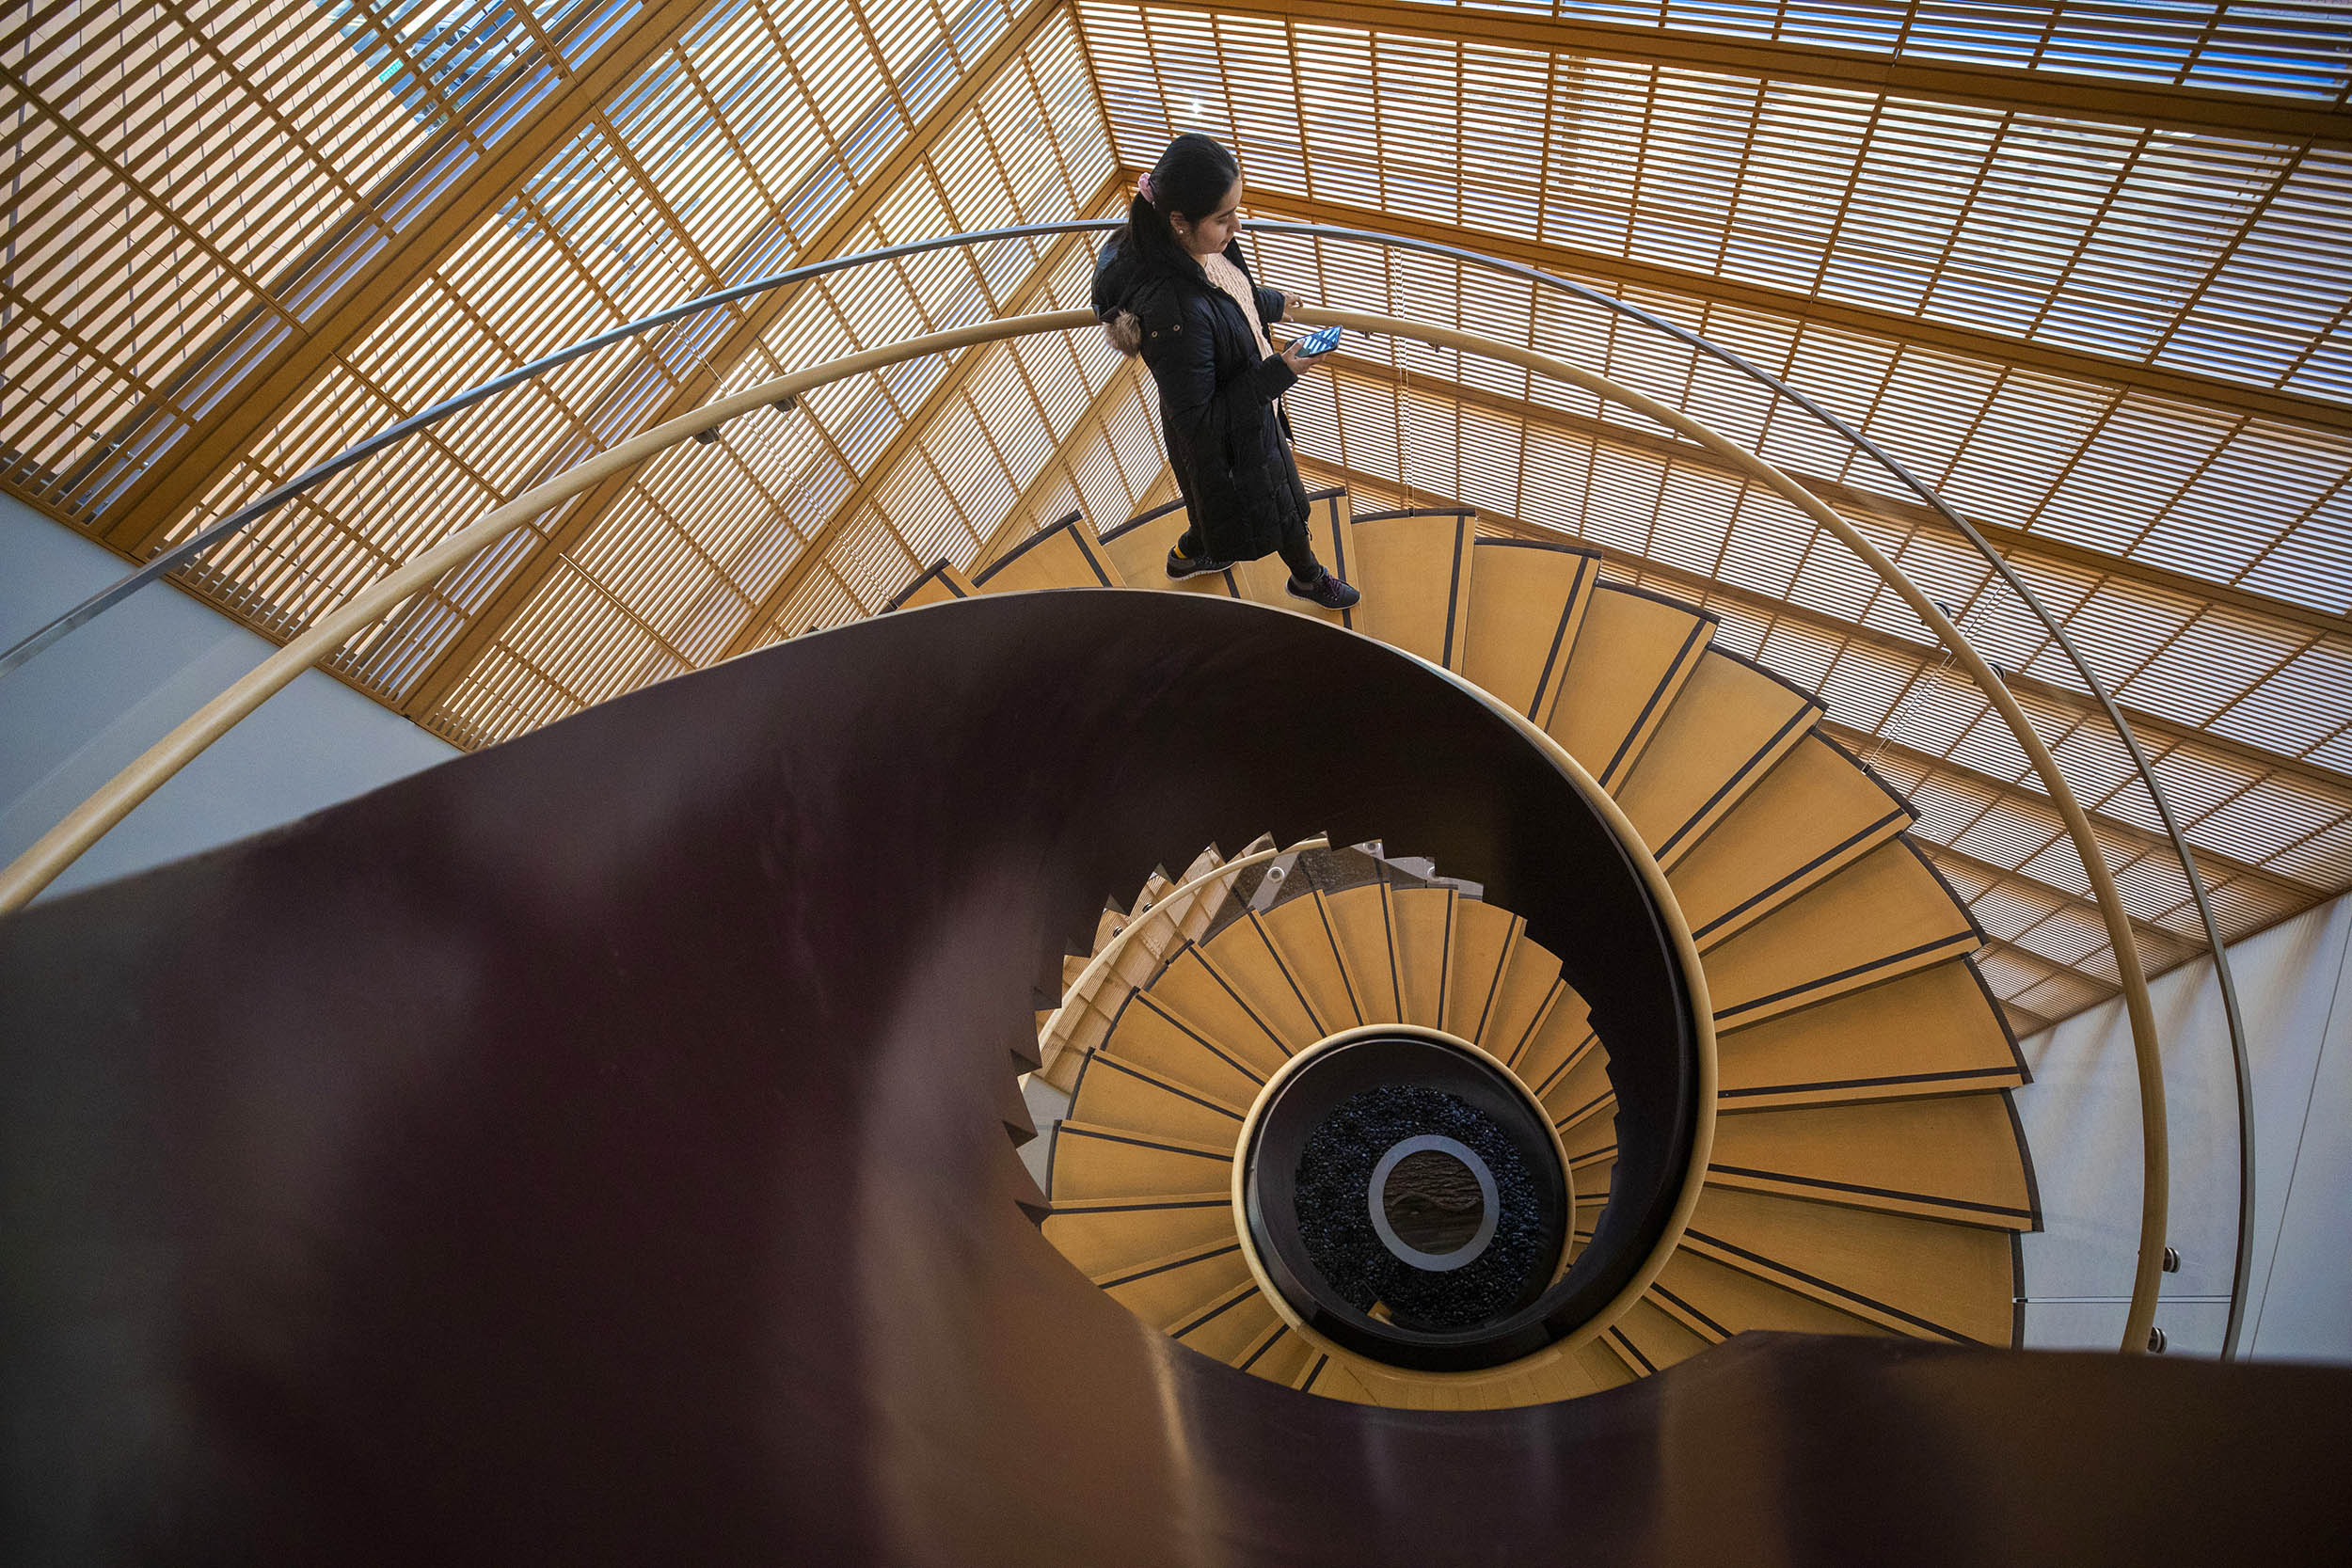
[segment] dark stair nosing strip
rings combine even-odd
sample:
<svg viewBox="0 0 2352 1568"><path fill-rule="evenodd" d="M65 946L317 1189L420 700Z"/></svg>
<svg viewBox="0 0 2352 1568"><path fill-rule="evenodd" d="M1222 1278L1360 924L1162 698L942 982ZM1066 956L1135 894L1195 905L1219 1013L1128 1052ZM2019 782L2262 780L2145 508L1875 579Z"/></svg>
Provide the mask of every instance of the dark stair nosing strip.
<svg viewBox="0 0 2352 1568"><path fill-rule="evenodd" d="M942 558L925 570L882 607L879 613L887 614L898 610L928 582L937 580L958 598L966 597L964 594L944 576L944 571L951 565L949 559Z"/></svg>
<svg viewBox="0 0 2352 1568"><path fill-rule="evenodd" d="M1288 1325L1278 1315L1278 1321L1257 1346L1243 1361L1237 1364L1236 1370L1247 1371L1270 1349L1282 1338Z"/></svg>
<svg viewBox="0 0 2352 1568"><path fill-rule="evenodd" d="M1702 1324L1721 1340L1730 1338L1734 1331L1729 1330L1662 1284L1653 1281L1650 1290Z"/></svg>
<svg viewBox="0 0 2352 1568"><path fill-rule="evenodd" d="M1564 978L1555 976L1542 1002L1518 1042L1505 1059L1505 1065L1515 1070L1536 1034L1549 1021L1561 994L1568 990Z"/></svg>
<svg viewBox="0 0 2352 1568"><path fill-rule="evenodd" d="M1672 851L1734 788L1759 769L1767 757L1779 748L1790 732L1802 723L1809 725L1820 711L1817 707L1805 706L1799 709L1759 748L1730 775L1684 823L1656 847L1655 856L1661 858Z"/></svg>
<svg viewBox="0 0 2352 1568"><path fill-rule="evenodd" d="M1569 1113L1565 1113L1554 1125L1563 1131L1614 1097L1616 1092L1612 1089L1599 1094Z"/></svg>
<svg viewBox="0 0 2352 1568"><path fill-rule="evenodd" d="M1398 940L1392 890L1385 876L1378 885L1381 914L1387 948L1388 967L1391 984L1393 1009L1399 1024L1406 1022L1403 992L1401 967L1402 958Z"/></svg>
<svg viewBox="0 0 2352 1568"><path fill-rule="evenodd" d="M1593 557L1581 556L1567 594L1564 601L1549 649L1526 716L1532 721L1540 723L1535 715L1543 708L1545 696L1550 685L1567 629L1578 610L1585 601L1585 592L1593 567Z"/></svg>
<svg viewBox="0 0 2352 1568"><path fill-rule="evenodd" d="M1469 551L1464 534L1470 530L1470 514L1457 515L1451 579L1448 592L1446 624L1440 663L1450 671L1456 667L1455 639L1457 616L1461 609L1462 566Z"/></svg>
<svg viewBox="0 0 2352 1568"><path fill-rule="evenodd" d="M1743 1258L1757 1265L1861 1305L1868 1308L1913 1324L1934 1335L1962 1344L1978 1343L1973 1338L1926 1319L1749 1249L1699 1231L1693 1227L1686 1227L1685 1234L1704 1244Z"/></svg>
<svg viewBox="0 0 2352 1568"><path fill-rule="evenodd" d="M1868 974L1959 943L1981 943L1981 939L1973 931L1963 931L1813 979L1719 1011L1714 1015L1719 1024L1740 1014Z"/></svg>
<svg viewBox="0 0 2352 1568"><path fill-rule="evenodd" d="M1161 1151L1211 1160L1230 1164L1232 1159L1231 1154L1215 1154L1199 1149L1163 1143L1130 1134L1111 1132L1064 1121L1057 1123L1057 1132L1106 1142L1120 1143Z"/></svg>
<svg viewBox="0 0 2352 1568"><path fill-rule="evenodd" d="M1846 839L1694 930L1693 941L1709 935L1724 925L1833 861L1843 856L1893 823L1914 820L1907 809L1899 809L1877 819Z"/></svg>
<svg viewBox="0 0 2352 1568"><path fill-rule="evenodd" d="M1089 1064L1098 1062L1162 1091L1192 1102L1239 1122L1245 1118L1245 1114L1189 1091L1161 1078L1098 1051Z"/></svg>
<svg viewBox="0 0 2352 1568"><path fill-rule="evenodd" d="M1590 1053L1590 1047L1597 1043L1597 1033L1588 1031L1587 1035L1547 1077L1535 1092L1538 1098L1548 1092Z"/></svg>
<svg viewBox="0 0 2352 1568"><path fill-rule="evenodd" d="M1508 925L1476 1027L1468 1037L1475 1042L1483 1040L1502 981L1508 971L1523 927L1520 917L1513 915Z"/></svg>
<svg viewBox="0 0 2352 1568"><path fill-rule="evenodd" d="M982 587L1009 563L1067 529L1074 537L1083 531L1078 526L1083 520L1083 513L1073 512L1041 529L972 578L974 587ZM1104 586L1110 585L1084 544L1091 540L1080 544L1081 552Z"/></svg>
<svg viewBox="0 0 2352 1568"><path fill-rule="evenodd" d="M1142 1002L1153 1014L1195 1041L1252 1083L1262 1087L1265 1080L1230 1055L1222 1049L1175 1015L1166 1003L1154 999L1148 991L1138 990L1134 999Z"/></svg>
<svg viewBox="0 0 2352 1568"><path fill-rule="evenodd" d="M1311 1392L1315 1383L1329 1363L1330 1357L1326 1354L1320 1356L1315 1366L1299 1386L1300 1392Z"/></svg>
<svg viewBox="0 0 2352 1568"><path fill-rule="evenodd" d="M1915 1193L1820 1178L1794 1175L1709 1162L1708 1172L1875 1196L1928 1207L1959 1209L1978 1212L2032 1218L2030 1211L2009 1206Z"/></svg>
<svg viewBox="0 0 2352 1568"><path fill-rule="evenodd" d="M1115 1213L1230 1207L1231 1196L1220 1195L1213 1197L1194 1197L1178 1200L1097 1204L1097 1200L1080 1199L1069 1200L1067 1206L1057 1205L1056 1216L1073 1218L1101 1213Z"/></svg>
<svg viewBox="0 0 2352 1568"><path fill-rule="evenodd" d="M1256 1009L1225 977L1210 956L1196 943L1187 943L1187 949L1199 961L1202 969L1226 993L1285 1059L1294 1053Z"/></svg>
<svg viewBox="0 0 2352 1568"><path fill-rule="evenodd" d="M1099 543L1108 543L1145 524L1184 508L1187 502L1181 497L1142 513L1115 527L1100 536Z"/></svg>
<svg viewBox="0 0 2352 1568"><path fill-rule="evenodd" d="M1440 929L1440 970L1437 990L1437 1026L1442 1028L1446 1019L1448 998L1450 994L1453 936L1454 929L1454 919L1460 895L1457 889L1446 888L1445 893L1445 908Z"/></svg>
<svg viewBox="0 0 2352 1568"><path fill-rule="evenodd" d="M1613 789L1620 768L1626 764L1628 752L1648 724L1651 715L1690 663L1692 648L1712 632L1713 623L1691 607L1683 606L1696 617L1683 643L1619 745L1608 765L1597 777L1603 785Z"/></svg>
<svg viewBox="0 0 2352 1568"><path fill-rule="evenodd" d="M1989 1078L2017 1078L2019 1069L2011 1065L1994 1068L1954 1069L1919 1073L1753 1086L1741 1088L1719 1088L1718 1099L1724 1099L1933 1082L1958 1081Z"/></svg>
<svg viewBox="0 0 2352 1568"><path fill-rule="evenodd" d="M1645 1374L1654 1374L1658 1370L1656 1366L1631 1340L1619 1326L1612 1325L1606 1336L1612 1339L1636 1361Z"/></svg>
<svg viewBox="0 0 2352 1568"><path fill-rule="evenodd" d="M1251 1285L1237 1290L1221 1302L1199 1317L1178 1328L1169 1331L1169 1337L1180 1339L1260 1292L1255 1285Z"/></svg>
<svg viewBox="0 0 2352 1568"><path fill-rule="evenodd" d="M1327 899L1319 888L1314 890L1315 906L1351 1006L1359 1026L1365 1022L1361 1001L1357 995L1349 971L1330 921Z"/></svg>
<svg viewBox="0 0 2352 1568"><path fill-rule="evenodd" d="M1192 1252L1163 1262L1153 1264L1120 1276L1094 1281L1098 1286L1105 1291L1239 1251L1238 1240L1208 1250Z"/></svg>
<svg viewBox="0 0 2352 1568"><path fill-rule="evenodd" d="M1292 972L1286 960L1264 927L1258 911L1253 909L1246 911L1247 918L1257 932L1269 956L1312 1025L1322 1034L1332 1033L1326 1026Z"/></svg>

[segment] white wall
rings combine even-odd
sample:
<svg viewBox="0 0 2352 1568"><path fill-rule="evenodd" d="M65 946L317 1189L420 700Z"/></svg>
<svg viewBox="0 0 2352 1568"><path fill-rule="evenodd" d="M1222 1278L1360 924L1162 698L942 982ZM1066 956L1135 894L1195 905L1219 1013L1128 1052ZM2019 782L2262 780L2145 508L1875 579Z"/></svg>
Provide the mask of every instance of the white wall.
<svg viewBox="0 0 2352 1568"><path fill-rule="evenodd" d="M0 681L0 863L15 857L123 766L274 650L268 641L168 584L153 584ZM53 885L47 896L148 867L274 827L457 754L456 749L326 674L308 671L130 815ZM0 647L8 646L129 570L123 560L10 498L0 494Z"/></svg>
<svg viewBox="0 0 2352 1568"><path fill-rule="evenodd" d="M2261 1357L2352 1361L2352 896L2317 908L2230 949L2247 1034L2256 1109L2256 1226L2240 1353ZM2118 999L2023 1042L2035 1080L2016 1100L2034 1153L2046 1231L2024 1238L2026 1343L2034 1347L2118 1346L2133 1272L2141 1184L2138 1108L2129 1024ZM2174 1353L2217 1354L2224 1334L2236 1230L2238 1139L2228 1037L2211 960L2197 961L2151 986L2164 1054L2171 1162L2169 1241L2184 1258L2181 1273L2165 1276L2156 1321Z"/></svg>

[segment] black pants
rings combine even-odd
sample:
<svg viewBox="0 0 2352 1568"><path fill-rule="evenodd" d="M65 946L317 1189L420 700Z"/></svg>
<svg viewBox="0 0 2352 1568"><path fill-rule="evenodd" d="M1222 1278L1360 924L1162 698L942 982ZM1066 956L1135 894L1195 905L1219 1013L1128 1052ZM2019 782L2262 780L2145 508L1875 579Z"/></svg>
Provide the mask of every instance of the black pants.
<svg viewBox="0 0 2352 1568"><path fill-rule="evenodd" d="M1321 567L1313 549L1306 521L1302 517L1284 526L1278 547L1294 578L1302 583L1311 583ZM1178 552L1189 558L1199 558L1205 550L1197 523L1187 526L1176 544Z"/></svg>

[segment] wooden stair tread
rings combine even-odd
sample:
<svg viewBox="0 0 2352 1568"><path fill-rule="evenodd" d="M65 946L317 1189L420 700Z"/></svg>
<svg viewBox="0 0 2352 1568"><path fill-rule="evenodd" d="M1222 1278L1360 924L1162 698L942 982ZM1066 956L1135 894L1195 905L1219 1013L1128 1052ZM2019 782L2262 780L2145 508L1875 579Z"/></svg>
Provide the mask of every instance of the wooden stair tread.
<svg viewBox="0 0 2352 1568"><path fill-rule="evenodd" d="M1200 1038L1249 1070L1261 1082L1279 1069L1291 1054L1277 1033L1234 990L1229 978L1205 961L1198 948L1189 944L1174 953L1146 992L1149 1001L1190 1028Z"/></svg>
<svg viewBox="0 0 2352 1568"><path fill-rule="evenodd" d="M1166 1326L1168 1333L1185 1346L1231 1365L1238 1362L1269 1330L1280 1327L1279 1316L1252 1278Z"/></svg>
<svg viewBox="0 0 2352 1568"><path fill-rule="evenodd" d="M1170 1012L1151 991L1137 992L1122 1009L1100 1051L1170 1082L1181 1084L1225 1105L1249 1105L1263 1085L1264 1078L1223 1047L1202 1038L1197 1028Z"/></svg>
<svg viewBox="0 0 2352 1568"><path fill-rule="evenodd" d="M1999 1231L1851 1208L1838 1208L1710 1184L1703 1190L1682 1243L1685 1248L1906 1335L2005 1345L2014 1337L2014 1256L2011 1237Z"/></svg>
<svg viewBox="0 0 2352 1568"><path fill-rule="evenodd" d="M1359 1011L1366 1023L1403 1022L1400 989L1392 934L1391 889L1384 881L1349 888L1325 897L1329 927Z"/></svg>
<svg viewBox="0 0 2352 1568"><path fill-rule="evenodd" d="M1231 572L1240 597L1343 626L1350 626L1349 612L1331 610L1285 592L1290 571L1278 553L1236 564ZM1309 534L1320 562L1336 575L1348 579L1353 566L1347 497L1344 491L1310 492Z"/></svg>
<svg viewBox="0 0 2352 1568"><path fill-rule="evenodd" d="M1631 1355L1645 1373L1657 1371L1686 1359L1708 1347L1710 1341L1669 1315L1657 1304L1645 1297L1635 1302L1602 1337Z"/></svg>
<svg viewBox="0 0 2352 1568"><path fill-rule="evenodd" d="M1449 669L1459 671L1466 643L1475 534L1470 514L1383 515L1356 520L1350 530L1352 578L1365 596L1348 617L1352 629Z"/></svg>
<svg viewBox="0 0 2352 1568"><path fill-rule="evenodd" d="M1439 1026L1450 1033L1475 1040L1500 980L1511 943L1523 925L1518 916L1479 899L1456 898L1450 907L1449 958L1447 985Z"/></svg>
<svg viewBox="0 0 2352 1568"><path fill-rule="evenodd" d="M1957 957L1875 986L1719 1036L1719 1098L1724 1112L1788 1105L1971 1092L2016 1086L2027 1081L2025 1063L2000 1009L1968 960Z"/></svg>
<svg viewBox="0 0 2352 1568"><path fill-rule="evenodd" d="M885 606L883 613L974 596L975 589L965 574L943 559L931 566Z"/></svg>
<svg viewBox="0 0 2352 1568"><path fill-rule="evenodd" d="M1598 557L1593 554L1531 541L1478 540L1473 546L1468 615L1469 638L1460 670L1469 679L1541 727L1549 723L1597 574Z"/></svg>
<svg viewBox="0 0 2352 1568"><path fill-rule="evenodd" d="M1988 1094L1792 1108L1719 1117L1708 1181L1836 1204L2021 1230L2036 1228L2039 1214L2021 1138L2004 1095Z"/></svg>
<svg viewBox="0 0 2352 1568"><path fill-rule="evenodd" d="M1293 1053L1314 1043L1326 1034L1300 988L1271 942L1257 911L1251 911L1223 929L1200 951L1218 975L1238 993L1256 1017Z"/></svg>
<svg viewBox="0 0 2352 1568"><path fill-rule="evenodd" d="M1147 513L1104 533L1098 542L1103 555L1111 562L1124 586L1166 591L1198 593L1233 598L1239 592L1230 573L1216 573L1172 580L1166 574L1166 557L1189 523L1188 513L1181 502Z"/></svg>
<svg viewBox="0 0 2352 1568"><path fill-rule="evenodd" d="M1914 820L1904 803L1817 729L1806 733L1699 840L1684 848L1667 876L1702 950L1727 939L1900 832Z"/></svg>
<svg viewBox="0 0 2352 1568"><path fill-rule="evenodd" d="M1751 1329L1810 1333L1844 1333L1883 1337L1893 1330L1819 1300L1759 1278L1687 1249L1677 1248L1667 1261L1649 1292L1659 1307L1689 1329L1714 1343Z"/></svg>
<svg viewBox="0 0 2352 1568"><path fill-rule="evenodd" d="M1318 891L1281 902L1259 917L1259 925L1282 961L1286 973L1303 994L1327 1034L1352 1028L1364 1022L1331 931L1327 899Z"/></svg>
<svg viewBox="0 0 2352 1568"><path fill-rule="evenodd" d="M1613 791L1615 800L1663 866L1670 865L1702 837L1708 827L1734 807L1744 789L1757 781L1808 732L1822 711L1817 702L1757 667L1714 648L1706 649L1638 761Z"/></svg>
<svg viewBox="0 0 2352 1568"><path fill-rule="evenodd" d="M1252 1280L1237 1237L1228 1238L1136 1266L1095 1281L1106 1292L1142 1319L1164 1330L1187 1324Z"/></svg>
<svg viewBox="0 0 2352 1568"><path fill-rule="evenodd" d="M1691 607L1642 591L1604 581L1595 589L1562 681L1563 690L1544 728L1599 782L1613 790L1634 764L1704 653L1714 618Z"/></svg>
<svg viewBox="0 0 2352 1568"><path fill-rule="evenodd" d="M1454 926L1452 908L1458 895L1451 887L1390 889L1390 912L1403 1022L1424 1027L1439 1027L1450 979L1451 938Z"/></svg>
<svg viewBox="0 0 2352 1568"><path fill-rule="evenodd" d="M1704 960L1719 1028L1752 1023L1973 951L1981 944L1967 913L1908 841L1900 838L1879 847L1708 951Z"/></svg>
<svg viewBox="0 0 2352 1568"><path fill-rule="evenodd" d="M1041 1226L1048 1240L1090 1279L1128 1271L1153 1259L1216 1243L1236 1233L1230 1193L1175 1195L1151 1203L1114 1200L1077 1205L1057 1202Z"/></svg>
<svg viewBox="0 0 2352 1568"><path fill-rule="evenodd" d="M1233 1150L1230 1142L1223 1147L1065 1119L1056 1126L1050 1166L1051 1188L1056 1200L1119 1197L1147 1199L1172 1194L1192 1193L1230 1182Z"/></svg>
<svg viewBox="0 0 2352 1568"><path fill-rule="evenodd" d="M1023 541L1015 548L972 577L973 588L983 594L1063 588L1095 588L1123 586L1124 578L1078 514L1073 514Z"/></svg>
<svg viewBox="0 0 2352 1568"><path fill-rule="evenodd" d="M1236 1139L1248 1110L1171 1078L1120 1060L1114 1053L1096 1052L1080 1073L1068 1115L1085 1124L1119 1127L1205 1144Z"/></svg>

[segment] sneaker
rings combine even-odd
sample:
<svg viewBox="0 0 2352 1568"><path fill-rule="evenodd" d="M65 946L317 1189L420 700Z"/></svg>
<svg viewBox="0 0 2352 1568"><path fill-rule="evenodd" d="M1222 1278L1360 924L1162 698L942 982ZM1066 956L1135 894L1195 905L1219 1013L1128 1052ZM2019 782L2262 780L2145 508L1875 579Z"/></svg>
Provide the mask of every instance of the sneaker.
<svg viewBox="0 0 2352 1568"><path fill-rule="evenodd" d="M1327 610L1344 610L1358 604L1361 596L1359 591L1333 576L1327 567L1318 566L1315 579L1304 586L1295 576L1286 579L1286 590L1291 595L1307 600Z"/></svg>
<svg viewBox="0 0 2352 1568"><path fill-rule="evenodd" d="M1197 575L1222 572L1230 569L1233 562L1205 557L1186 557L1172 546L1166 559L1166 574L1171 579L1181 579Z"/></svg>

